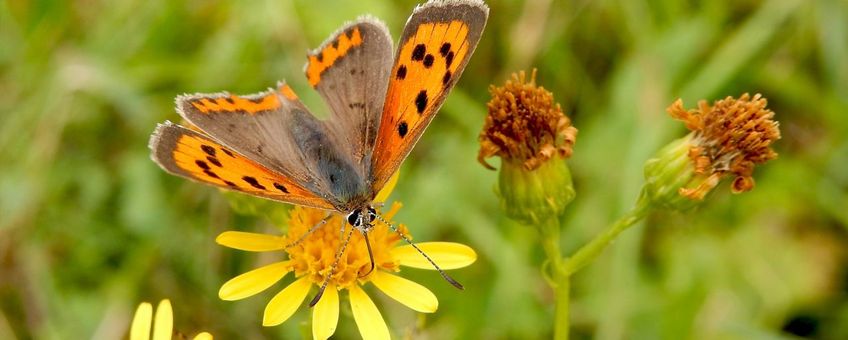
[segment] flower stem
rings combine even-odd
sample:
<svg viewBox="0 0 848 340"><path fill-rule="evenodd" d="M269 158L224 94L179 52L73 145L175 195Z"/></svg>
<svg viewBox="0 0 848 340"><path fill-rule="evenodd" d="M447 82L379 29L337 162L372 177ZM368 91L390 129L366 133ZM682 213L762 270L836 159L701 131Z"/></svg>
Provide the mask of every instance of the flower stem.
<svg viewBox="0 0 848 340"><path fill-rule="evenodd" d="M650 207L648 197L644 191L640 197L635 206L621 217L603 233L597 236L591 241L576 251L574 255L565 260L562 268L568 276L572 275L590 263L601 254L604 249L622 232L630 227L645 217Z"/></svg>
<svg viewBox="0 0 848 340"><path fill-rule="evenodd" d="M554 340L566 340L569 338L570 318L570 313L569 309L570 305L570 276L563 271L557 281L558 285L555 289L556 295L556 299L554 333Z"/></svg>
<svg viewBox="0 0 848 340"><path fill-rule="evenodd" d="M645 217L650 207L650 200L644 191L635 206L621 217L604 232L582 247L572 256L568 258L563 258L560 247L560 226L557 217L548 218L540 224L539 228L542 238L542 246L547 257L547 267L543 269L543 273L555 293L554 340L567 340L569 336L570 318L569 304L570 300L570 277L598 257L602 252L619 234Z"/></svg>
<svg viewBox="0 0 848 340"><path fill-rule="evenodd" d="M542 235L542 245L547 257L548 270L545 274L549 279L548 281L555 293L554 340L567 340L569 335L569 318L570 278L564 267L564 259L561 253L560 246L560 226L559 221L556 217L552 217L542 222L539 229Z"/></svg>

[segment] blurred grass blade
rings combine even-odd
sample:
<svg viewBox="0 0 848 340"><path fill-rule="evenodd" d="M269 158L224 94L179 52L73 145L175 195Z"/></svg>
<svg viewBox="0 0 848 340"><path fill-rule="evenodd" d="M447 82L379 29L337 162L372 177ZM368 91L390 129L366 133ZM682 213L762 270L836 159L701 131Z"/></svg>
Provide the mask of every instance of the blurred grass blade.
<svg viewBox="0 0 848 340"><path fill-rule="evenodd" d="M707 62L680 92L684 102L693 102L703 98L710 98L716 95L717 91L739 72L741 68L751 61L754 56L764 48L783 26L788 19L804 1L798 0L772 0L762 4L756 12L734 33L725 40Z"/></svg>

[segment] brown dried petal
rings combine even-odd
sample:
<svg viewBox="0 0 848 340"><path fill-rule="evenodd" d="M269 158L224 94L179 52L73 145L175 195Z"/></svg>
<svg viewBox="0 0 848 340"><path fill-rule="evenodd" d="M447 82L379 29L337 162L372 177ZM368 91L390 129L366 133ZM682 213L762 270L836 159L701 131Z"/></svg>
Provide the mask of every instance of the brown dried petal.
<svg viewBox="0 0 848 340"><path fill-rule="evenodd" d="M777 157L777 153L769 146L780 137L779 124L773 120L774 112L766 108L767 100L757 93L753 98L746 93L736 99L729 97L717 101L711 106L705 101L700 101L697 109L685 110L680 99L674 102L667 110L673 118L684 122L688 128L694 132L693 145L688 155L692 160L697 174L711 176L709 181L695 189L682 189L681 194L694 199L702 197L718 183L718 179L727 175L734 176L732 191L738 193L751 190L754 186L753 173L754 167Z"/></svg>
<svg viewBox="0 0 848 340"><path fill-rule="evenodd" d="M491 99L487 105L489 111L479 138L481 146L478 155L478 161L490 170L494 168L485 160L493 155L518 161L528 170L536 169L541 164L555 156L566 158L571 156L573 145L576 139L577 129L572 126L569 118L564 115L559 104L554 102L552 93L535 84L536 71L534 70L528 83L524 71L512 75L511 80L507 81L503 87L490 86Z"/></svg>

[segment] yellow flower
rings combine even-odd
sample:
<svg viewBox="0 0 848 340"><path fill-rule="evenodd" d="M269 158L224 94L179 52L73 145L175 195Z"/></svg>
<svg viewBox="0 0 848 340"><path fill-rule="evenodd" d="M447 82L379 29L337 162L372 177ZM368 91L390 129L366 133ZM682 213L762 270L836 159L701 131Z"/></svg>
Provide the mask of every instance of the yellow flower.
<svg viewBox="0 0 848 340"><path fill-rule="evenodd" d="M301 305L313 286L320 287L330 272L342 239L340 233L341 226L346 225L346 235L350 228L344 216L333 213L324 224L307 234L308 229L321 223L330 213L322 210L296 206L290 212L289 231L283 236L231 231L222 233L216 240L221 245L236 249L255 252L282 251L288 254L288 259L261 267L235 277L224 284L219 291L219 297L224 300L237 300L246 298L266 290L289 273L294 273L295 280L271 299L264 310L263 326L274 326L285 322ZM389 330L378 309L362 288L369 282L390 297L414 310L425 313L435 312L439 304L436 296L424 286L396 275L402 266L424 269L434 269L426 259L408 244L397 246L402 238L381 221L376 221L374 227L368 234L375 265L373 272L365 239L360 233L354 232L331 277L325 292L312 311L312 331L314 339L326 339L335 332L339 313L339 290L347 290L353 316L362 337L366 339L386 339L390 337ZM476 260L476 254L471 248L461 244L442 242L424 242L416 245L444 270L468 266ZM396 201L382 217L389 222L402 205ZM408 236L405 225L398 225L398 230Z"/></svg>
<svg viewBox="0 0 848 340"><path fill-rule="evenodd" d="M131 326L130 335L130 340L147 340L151 339L151 325L153 335L152 340L168 340L172 339L173 329L173 312L171 304L168 299L163 299L159 304L156 311L154 323L153 309L151 304L147 302L141 303L137 309ZM192 339L197 340L213 340L212 334L206 332L201 332Z"/></svg>

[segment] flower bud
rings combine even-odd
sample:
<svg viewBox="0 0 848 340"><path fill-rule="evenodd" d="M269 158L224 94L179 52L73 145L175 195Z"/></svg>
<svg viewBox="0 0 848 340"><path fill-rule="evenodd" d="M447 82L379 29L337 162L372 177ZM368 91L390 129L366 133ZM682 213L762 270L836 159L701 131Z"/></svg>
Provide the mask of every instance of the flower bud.
<svg viewBox="0 0 848 340"><path fill-rule="evenodd" d="M575 195L570 173L565 160L572 154L572 147L576 139L577 129L572 126L570 120L562 111L560 105L554 102L552 93L535 84L535 69L527 83L524 71L514 75L503 87L489 87L492 98L488 105L488 114L479 138L481 146L478 155L478 161L487 168L495 170L485 159L498 156L502 159L498 190L502 206L510 217L526 224L537 224L542 220L560 215Z"/></svg>
<svg viewBox="0 0 848 340"><path fill-rule="evenodd" d="M506 211L508 217L525 224L536 225L548 218L560 216L564 211L566 206L572 201L576 194L572 182L570 171L564 159L554 158L541 164L535 170L527 170L522 163L511 161L504 161L500 169L498 185L498 191L502 208Z"/></svg>
<svg viewBox="0 0 848 340"><path fill-rule="evenodd" d="M692 140L693 134L690 134L667 145L645 163L644 173L646 182L643 189L644 193L651 202L658 207L675 210L685 210L698 204L701 200L695 200L681 194L680 190L684 188L697 187L707 179L695 174L695 166L689 156L689 151L692 147Z"/></svg>

